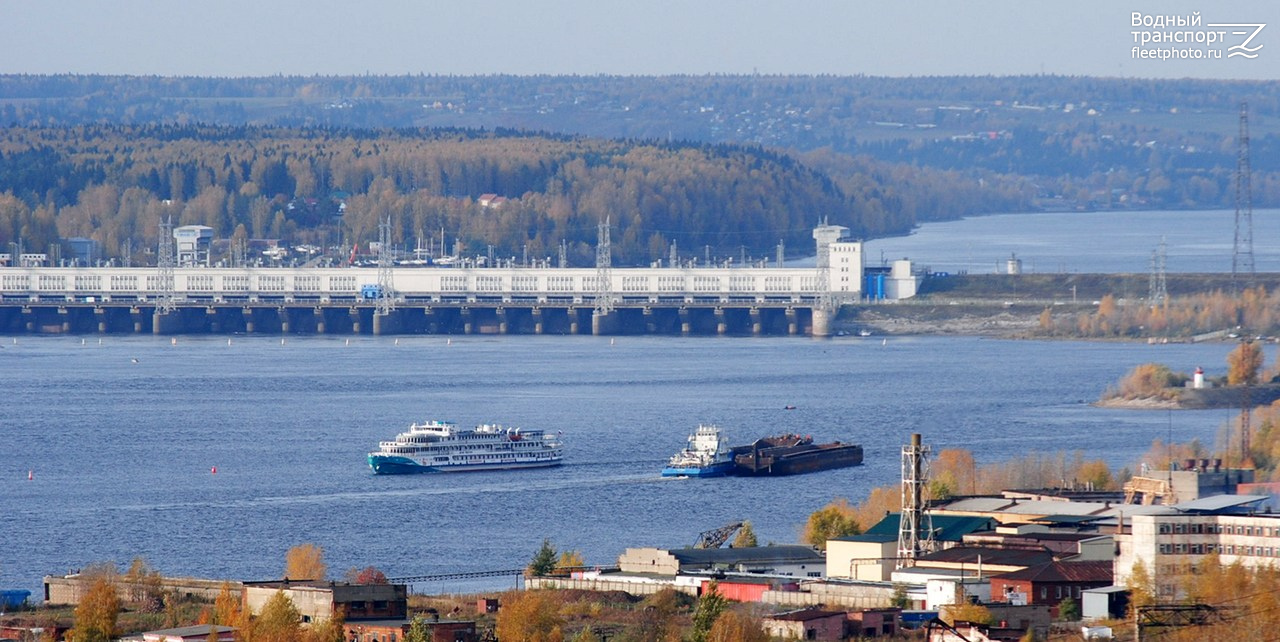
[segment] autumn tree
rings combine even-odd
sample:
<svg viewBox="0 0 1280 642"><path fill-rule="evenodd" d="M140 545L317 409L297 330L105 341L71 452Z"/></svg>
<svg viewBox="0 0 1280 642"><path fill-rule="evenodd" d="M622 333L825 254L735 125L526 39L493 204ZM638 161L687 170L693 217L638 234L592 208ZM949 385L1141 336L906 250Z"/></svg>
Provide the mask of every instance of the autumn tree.
<svg viewBox="0 0 1280 642"><path fill-rule="evenodd" d="M257 617L253 619L249 629L248 642L297 642L301 636L301 615L291 599L282 590L276 592L264 605Z"/></svg>
<svg viewBox="0 0 1280 642"><path fill-rule="evenodd" d="M116 628L117 620L121 607L121 602L115 584L109 577L97 576L92 579L88 590L77 606L74 613L75 620L74 627L67 638L73 642L108 642L117 636Z"/></svg>
<svg viewBox="0 0 1280 642"><path fill-rule="evenodd" d="M432 635L431 626L423 615L416 615L411 619L410 628L404 638L404 642L432 642Z"/></svg>
<svg viewBox="0 0 1280 642"><path fill-rule="evenodd" d="M1228 371L1228 385L1255 385L1258 381L1259 374L1264 361L1262 349L1252 341L1241 342L1227 357Z"/></svg>
<svg viewBox="0 0 1280 642"><path fill-rule="evenodd" d="M750 521L744 521L742 525L731 544L732 548L746 548L758 546L758 540Z"/></svg>
<svg viewBox="0 0 1280 642"><path fill-rule="evenodd" d="M634 630L629 632L629 638L639 642L681 642L683 638L679 615L684 609L689 596L669 587L648 596L641 605L645 616Z"/></svg>
<svg viewBox="0 0 1280 642"><path fill-rule="evenodd" d="M142 557L137 557L132 562L123 579L127 588L127 596L130 601L140 605L140 609L145 612L152 613L159 612L165 605L162 575L157 571Z"/></svg>
<svg viewBox="0 0 1280 642"><path fill-rule="evenodd" d="M560 601L554 591L540 590L530 590L509 595L503 599L502 607L498 613L495 629L496 637L503 642L562 642L564 638L562 630L565 621L560 612Z"/></svg>
<svg viewBox="0 0 1280 642"><path fill-rule="evenodd" d="M821 550L825 550L827 540L831 538L858 534L862 532L862 528L858 522L854 508L845 499L836 499L810 515L806 523L803 538L804 542Z"/></svg>
<svg viewBox="0 0 1280 642"><path fill-rule="evenodd" d="M323 580L326 576L327 568L323 560L323 548L310 543L303 543L290 548L286 554L285 578L292 580Z"/></svg>
<svg viewBox="0 0 1280 642"><path fill-rule="evenodd" d="M930 499L946 499L955 495L976 494L976 466L972 453L963 449L945 449L939 452L930 466L930 478L927 490Z"/></svg>
<svg viewBox="0 0 1280 642"><path fill-rule="evenodd" d="M549 539L544 539L543 543L530 562L526 570L526 575L532 577L541 577L552 573L555 569L558 556Z"/></svg>
<svg viewBox="0 0 1280 642"><path fill-rule="evenodd" d="M384 572L377 568L372 566L368 566L363 569L351 568L345 573L344 578L348 583L362 585L389 584L388 580Z"/></svg>
<svg viewBox="0 0 1280 642"><path fill-rule="evenodd" d="M940 616L942 620L952 625L960 621L983 625L989 625L995 623L995 617L987 607L968 600L964 600L956 604L944 605L941 610Z"/></svg>
<svg viewBox="0 0 1280 642"><path fill-rule="evenodd" d="M1119 382L1116 396L1125 399L1164 398L1168 396L1170 388L1183 385L1188 377L1184 374L1172 372L1167 366L1155 363L1147 363L1136 366L1127 373Z"/></svg>
<svg viewBox="0 0 1280 642"><path fill-rule="evenodd" d="M712 626L707 636L707 642L769 642L771 638L764 629L760 618L737 610L729 610L722 614Z"/></svg>
<svg viewBox="0 0 1280 642"><path fill-rule="evenodd" d="M557 575L570 575L573 570L579 570L586 565L580 552L575 550L567 550L560 553L553 572Z"/></svg>
<svg viewBox="0 0 1280 642"><path fill-rule="evenodd" d="M221 586L218 594L215 599L212 623L218 625L244 628L247 622L239 592L234 590L230 582L224 582Z"/></svg>

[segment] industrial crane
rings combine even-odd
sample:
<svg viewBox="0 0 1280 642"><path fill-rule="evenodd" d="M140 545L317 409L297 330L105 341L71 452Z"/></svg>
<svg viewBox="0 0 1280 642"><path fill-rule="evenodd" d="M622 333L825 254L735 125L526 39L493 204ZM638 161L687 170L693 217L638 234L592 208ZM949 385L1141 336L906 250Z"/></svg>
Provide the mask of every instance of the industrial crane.
<svg viewBox="0 0 1280 642"><path fill-rule="evenodd" d="M712 549L719 548L735 534L744 525L744 521L738 520L730 523L716 529L700 533L697 542L692 546L696 549Z"/></svg>

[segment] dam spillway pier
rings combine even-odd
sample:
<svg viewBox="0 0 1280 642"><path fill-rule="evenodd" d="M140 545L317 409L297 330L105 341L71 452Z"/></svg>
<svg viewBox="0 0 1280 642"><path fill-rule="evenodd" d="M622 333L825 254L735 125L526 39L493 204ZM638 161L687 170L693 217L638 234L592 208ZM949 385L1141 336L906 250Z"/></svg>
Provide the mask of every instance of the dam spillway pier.
<svg viewBox="0 0 1280 642"><path fill-rule="evenodd" d="M516 269L407 268L394 270L395 291L390 305L377 299L383 294L367 286L377 281L373 271L359 268L175 268L173 293L165 301L156 286L154 270L143 268L0 268L0 334L350 334L361 335L472 334L583 335L825 335L828 329L815 326L814 306L819 305L812 268L613 269L616 285L609 310L601 310L596 301L594 269Z"/></svg>

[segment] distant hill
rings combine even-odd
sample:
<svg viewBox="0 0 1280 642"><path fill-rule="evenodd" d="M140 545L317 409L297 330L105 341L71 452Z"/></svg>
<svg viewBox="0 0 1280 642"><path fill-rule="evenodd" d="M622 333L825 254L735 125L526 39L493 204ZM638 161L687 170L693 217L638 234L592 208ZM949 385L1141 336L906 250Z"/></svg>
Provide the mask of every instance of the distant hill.
<svg viewBox="0 0 1280 642"><path fill-rule="evenodd" d="M811 227L821 219L851 227L858 234L908 229L914 221L891 190L874 176L865 175L858 191L847 191L788 156L757 147L640 142L452 129L378 130L185 125L86 125L71 127L10 127L0 131L0 243L21 242L38 251L72 237L90 237L102 243L103 257L150 263L161 219L170 216L175 224L206 224L222 239L272 238L318 246L347 258L346 248L376 240L380 221L391 220L393 244L408 250L448 237L443 252L533 260L558 256L562 242L571 264L593 265L598 222L610 220L613 255L618 264L644 264L670 258L673 243L682 260L772 260L781 241L793 257L812 253Z"/></svg>
<svg viewBox="0 0 1280 642"><path fill-rule="evenodd" d="M1006 211L1233 207L1240 102L1249 103L1254 207L1280 207L1280 82L1129 79L1048 76L891 78L810 76L338 76L237 78L0 75L0 123L9 139L0 191L14 191L33 210L49 199L35 194L54 190L58 208L78 200L65 192L92 184L118 182L107 165L128 160L101 158L88 165L69 160L70 140L62 149L48 142L52 128L104 137L115 127L179 131L199 124L202 134L188 143L260 135L312 137L436 136L438 132L458 132L465 138L492 137L485 152L492 161L509 153L495 148L518 140L583 141L616 149L695 150L707 157L745 155L817 182L804 192L825 193L842 205L829 211L776 213L777 221L832 215L867 236L904 232L919 222ZM637 261L654 258L657 242L667 238L732 255L767 255L780 238L793 248L801 235L785 225L758 226L741 186L728 201L725 187L710 184L686 205L703 213L687 217L682 199L671 215L672 228L630 224L635 209L662 207L651 200L605 214L628 218L625 257ZM538 182L569 165L549 159L534 172L514 178L504 172L465 171L467 187L405 183L402 176L389 176L399 191L430 190L438 197L477 197L476 190L519 198L523 207L548 209L533 197L544 192ZM320 172L313 187L306 179L269 197L326 199L329 191L361 193L348 179ZM464 237L467 243L523 252L522 234L540 248L553 239L529 229ZM742 227L771 230L738 242L700 222L713 213L742 218ZM181 187L212 185L187 164ZM167 194L162 170L144 186L154 195ZM602 180L594 151L582 157L594 180ZM784 197L788 207L802 207L809 197ZM755 188L771 194L780 186L766 181ZM686 178L683 191L693 194L701 189ZM729 183L754 177L747 168ZM757 208L778 208L766 200Z"/></svg>

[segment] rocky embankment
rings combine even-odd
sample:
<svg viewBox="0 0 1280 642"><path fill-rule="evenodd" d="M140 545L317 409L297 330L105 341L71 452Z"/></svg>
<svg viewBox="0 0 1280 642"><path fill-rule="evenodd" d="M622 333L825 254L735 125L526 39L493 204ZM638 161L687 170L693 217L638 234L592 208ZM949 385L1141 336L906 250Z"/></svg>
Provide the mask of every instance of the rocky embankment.
<svg viewBox="0 0 1280 642"><path fill-rule="evenodd" d="M1204 409L1239 408L1248 400L1249 405L1254 407L1268 405L1280 399L1280 384L1264 384L1249 387L1237 386L1196 389L1184 388L1170 389L1165 396L1130 399L1115 397L1103 399L1097 402L1097 406L1115 408L1150 409Z"/></svg>

